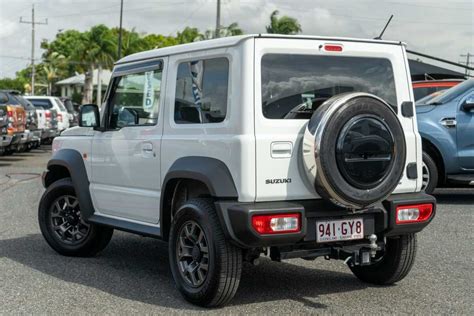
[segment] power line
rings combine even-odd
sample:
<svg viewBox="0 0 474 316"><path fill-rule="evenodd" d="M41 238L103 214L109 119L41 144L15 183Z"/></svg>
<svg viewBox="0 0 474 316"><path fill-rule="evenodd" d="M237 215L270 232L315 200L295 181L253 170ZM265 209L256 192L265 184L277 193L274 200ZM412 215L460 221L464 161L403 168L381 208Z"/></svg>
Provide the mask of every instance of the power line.
<svg viewBox="0 0 474 316"><path fill-rule="evenodd" d="M460 57L466 57L465 65L468 66L465 69L465 75L468 76L470 75L469 66L472 64L474 64L471 60L470 62L470 57L474 57L474 55L469 53L465 54L461 54Z"/></svg>
<svg viewBox="0 0 474 316"><path fill-rule="evenodd" d="M31 21L28 21L24 20L21 16L19 22L25 24L31 24L32 26L32 36L31 57L31 63L32 67L31 80L31 91L32 95L34 95L35 85L35 50L35 25L46 25L48 24L48 20L42 21L35 21L35 14L34 3L32 6L32 17Z"/></svg>

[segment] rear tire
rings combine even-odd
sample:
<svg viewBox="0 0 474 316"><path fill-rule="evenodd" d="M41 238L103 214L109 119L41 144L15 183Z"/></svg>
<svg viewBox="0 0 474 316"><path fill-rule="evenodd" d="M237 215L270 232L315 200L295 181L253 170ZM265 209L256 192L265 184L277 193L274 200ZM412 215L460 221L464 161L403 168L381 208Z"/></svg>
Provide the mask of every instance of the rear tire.
<svg viewBox="0 0 474 316"><path fill-rule="evenodd" d="M436 188L437 184L438 184L439 174L436 164L429 154L423 151L423 163L422 178L423 182L422 189L428 194L432 194Z"/></svg>
<svg viewBox="0 0 474 316"><path fill-rule="evenodd" d="M39 209L39 224L42 234L49 245L57 252L63 255L68 256L88 257L93 256L101 251L107 246L111 239L113 234L113 229L106 227L84 222L82 218L72 182L70 178L65 178L57 181L50 185L43 195L40 202Z"/></svg>
<svg viewBox="0 0 474 316"><path fill-rule="evenodd" d="M242 266L242 251L227 241L221 228L213 202L209 199L196 198L188 201L179 209L173 219L169 241L169 254L171 270L177 287L185 299L194 304L206 307L214 307L226 304L233 298L239 285ZM193 238L189 232L196 232Z"/></svg>
<svg viewBox="0 0 474 316"><path fill-rule="evenodd" d="M416 234L409 234L407 235L402 235L396 238L387 239L385 253L382 258L378 262L368 266L358 266L350 267L351 270L357 278L364 282L380 285L390 285L403 279L408 274L412 267L416 256L417 246Z"/></svg>

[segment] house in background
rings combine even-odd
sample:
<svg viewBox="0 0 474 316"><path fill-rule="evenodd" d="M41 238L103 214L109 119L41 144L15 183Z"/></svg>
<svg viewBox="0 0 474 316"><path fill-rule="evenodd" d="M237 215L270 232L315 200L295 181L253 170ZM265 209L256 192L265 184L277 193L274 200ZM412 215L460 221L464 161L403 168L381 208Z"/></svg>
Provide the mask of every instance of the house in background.
<svg viewBox="0 0 474 316"><path fill-rule="evenodd" d="M72 97L74 93L83 93L85 76L84 74L80 74L61 80L55 83L55 84L59 89L60 87L61 97ZM110 80L111 76L111 71L103 69L101 73L101 84L102 95L104 95ZM98 71L97 69L93 71L93 87L94 91L97 91L98 75Z"/></svg>
<svg viewBox="0 0 474 316"><path fill-rule="evenodd" d="M409 66L411 74L412 81L431 80L454 79L466 79L465 74L445 68L422 62L423 61L417 60L409 59Z"/></svg>

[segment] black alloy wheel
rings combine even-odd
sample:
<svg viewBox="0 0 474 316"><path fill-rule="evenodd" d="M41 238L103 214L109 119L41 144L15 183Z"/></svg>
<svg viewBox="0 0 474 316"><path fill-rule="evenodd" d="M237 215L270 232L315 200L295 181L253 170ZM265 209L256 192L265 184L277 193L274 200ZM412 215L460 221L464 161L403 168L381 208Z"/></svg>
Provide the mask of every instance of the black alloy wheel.
<svg viewBox="0 0 474 316"><path fill-rule="evenodd" d="M209 255L208 242L204 231L198 223L192 220L190 220L183 224L179 232L179 236L176 242L176 255L180 273L184 280L192 287L198 287L204 283L208 274L209 264Z"/></svg>
<svg viewBox="0 0 474 316"><path fill-rule="evenodd" d="M76 194L74 186L70 178L64 178L56 181L48 186L41 199L38 211L38 220L41 232L47 243L57 252L63 255L72 256L90 257L95 255L104 249L111 240L113 233L113 229L108 227L86 222L81 213L80 204Z"/></svg>
<svg viewBox="0 0 474 316"><path fill-rule="evenodd" d="M90 232L90 225L84 222L81 217L78 201L76 197L69 195L59 196L52 204L50 211L50 221L51 227L54 232L54 236L64 243L71 245L75 245L79 244L87 237Z"/></svg>

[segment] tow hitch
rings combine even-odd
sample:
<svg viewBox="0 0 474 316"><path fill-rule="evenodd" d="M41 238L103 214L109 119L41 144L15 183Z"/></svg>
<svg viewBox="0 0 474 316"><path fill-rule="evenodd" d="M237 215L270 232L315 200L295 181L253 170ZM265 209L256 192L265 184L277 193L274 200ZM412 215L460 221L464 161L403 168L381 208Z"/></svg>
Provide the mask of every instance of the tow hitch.
<svg viewBox="0 0 474 316"><path fill-rule="evenodd" d="M358 250L353 251L352 254L345 259L344 262L345 263L352 267L355 266L362 265L360 266L367 265L371 265L371 258L375 258L377 251L382 249L377 245L377 237L374 233L368 237L370 243L368 247L362 247Z"/></svg>

